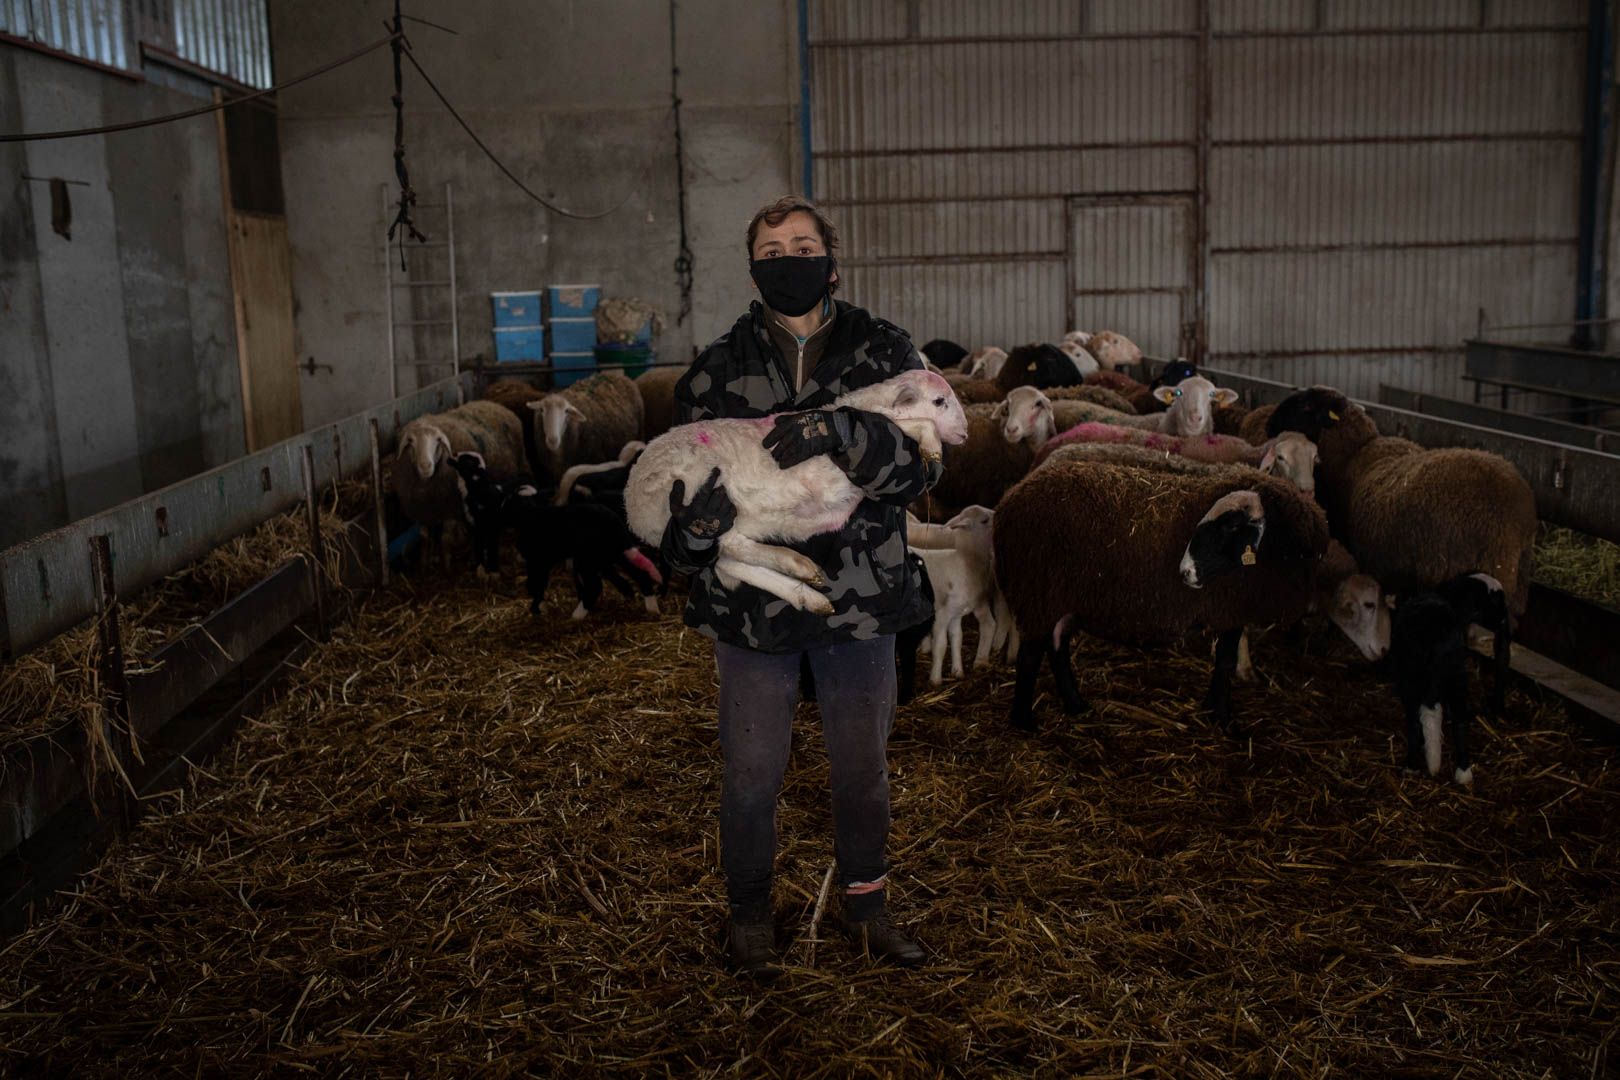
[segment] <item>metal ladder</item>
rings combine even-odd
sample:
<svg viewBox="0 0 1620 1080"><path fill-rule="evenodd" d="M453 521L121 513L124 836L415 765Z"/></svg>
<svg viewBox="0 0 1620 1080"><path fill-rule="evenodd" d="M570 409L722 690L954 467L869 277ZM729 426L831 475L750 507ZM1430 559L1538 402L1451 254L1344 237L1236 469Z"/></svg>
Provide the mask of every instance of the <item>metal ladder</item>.
<svg viewBox="0 0 1620 1080"><path fill-rule="evenodd" d="M392 396L400 396L399 373L401 367L415 368L418 376L423 368L449 367L451 377L460 375L453 194L448 181L443 186L443 201L434 203L417 202L415 209L443 212L443 230L435 228L432 220L422 223L422 230L430 239L425 242L410 242L399 232L391 243L384 228L381 245L387 302L388 350ZM422 249L445 249L448 276L428 279L412 278L407 270L402 278L399 267L401 247L407 253ZM448 359L424 359L419 345L424 332L448 326L450 342ZM413 317L424 294L430 299L436 290L443 290L449 315L447 319L417 319ZM388 184L380 186L384 222L391 221L395 195ZM412 347L410 358L402 361L399 354L401 330L408 331ZM401 289L410 290L408 302L402 305L396 299Z"/></svg>

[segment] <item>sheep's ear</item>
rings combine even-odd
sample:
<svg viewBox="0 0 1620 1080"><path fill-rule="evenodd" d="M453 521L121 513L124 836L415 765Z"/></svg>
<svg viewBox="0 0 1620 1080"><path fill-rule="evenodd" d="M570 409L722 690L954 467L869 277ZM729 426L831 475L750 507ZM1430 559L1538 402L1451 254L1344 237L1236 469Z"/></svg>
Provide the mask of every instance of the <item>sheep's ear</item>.
<svg viewBox="0 0 1620 1080"><path fill-rule="evenodd" d="M1168 405L1172 403L1177 395L1176 388L1168 386L1160 386L1152 390L1152 396L1161 403Z"/></svg>
<svg viewBox="0 0 1620 1080"><path fill-rule="evenodd" d="M1236 402L1238 398L1236 391L1230 388L1218 388L1210 395L1217 407L1224 408L1229 406Z"/></svg>
<svg viewBox="0 0 1620 1080"><path fill-rule="evenodd" d="M1272 440L1267 445L1258 467L1261 472L1270 473L1275 465L1277 454L1277 440Z"/></svg>
<svg viewBox="0 0 1620 1080"><path fill-rule="evenodd" d="M543 399L535 399L525 403L526 407L532 411L537 413L541 411L543 404Z"/></svg>
<svg viewBox="0 0 1620 1080"><path fill-rule="evenodd" d="M901 387L891 406L897 410L906 409L915 406L921 398L919 391L914 385L908 384Z"/></svg>
<svg viewBox="0 0 1620 1080"><path fill-rule="evenodd" d="M565 406L565 410L567 414L575 418L577 422L583 423L588 421L588 417L578 406L571 402L566 402Z"/></svg>
<svg viewBox="0 0 1620 1080"><path fill-rule="evenodd" d="M1007 401L1004 398L995 408L990 416L993 421L1004 421L1008 414L1009 406Z"/></svg>

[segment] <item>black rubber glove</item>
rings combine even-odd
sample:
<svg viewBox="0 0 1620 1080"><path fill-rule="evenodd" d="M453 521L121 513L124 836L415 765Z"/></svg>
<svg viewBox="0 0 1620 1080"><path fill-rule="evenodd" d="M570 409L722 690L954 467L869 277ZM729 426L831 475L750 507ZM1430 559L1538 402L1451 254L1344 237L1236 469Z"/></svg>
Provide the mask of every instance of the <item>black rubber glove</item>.
<svg viewBox="0 0 1620 1080"><path fill-rule="evenodd" d="M718 556L718 539L735 523L736 509L723 486L718 486L720 470L715 468L687 501L684 481L677 479L672 486L669 497L670 517L660 548L666 559L673 565L688 572L712 564Z"/></svg>
<svg viewBox="0 0 1620 1080"><path fill-rule="evenodd" d="M780 468L790 468L817 456L840 453L848 446L853 432L852 409L842 408L835 410L817 410L785 414L777 417L773 428L764 438L763 445L773 456Z"/></svg>

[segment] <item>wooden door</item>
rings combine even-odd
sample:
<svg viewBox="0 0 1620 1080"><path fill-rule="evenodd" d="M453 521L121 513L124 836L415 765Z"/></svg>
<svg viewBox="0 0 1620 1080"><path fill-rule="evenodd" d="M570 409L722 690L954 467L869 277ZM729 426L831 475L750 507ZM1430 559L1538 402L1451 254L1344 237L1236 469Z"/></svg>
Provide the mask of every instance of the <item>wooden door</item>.
<svg viewBox="0 0 1620 1080"><path fill-rule="evenodd" d="M279 143L275 110L256 101L219 112L220 159L233 289L245 432L249 452L300 434L303 429L300 383L295 350L290 254L280 175Z"/></svg>

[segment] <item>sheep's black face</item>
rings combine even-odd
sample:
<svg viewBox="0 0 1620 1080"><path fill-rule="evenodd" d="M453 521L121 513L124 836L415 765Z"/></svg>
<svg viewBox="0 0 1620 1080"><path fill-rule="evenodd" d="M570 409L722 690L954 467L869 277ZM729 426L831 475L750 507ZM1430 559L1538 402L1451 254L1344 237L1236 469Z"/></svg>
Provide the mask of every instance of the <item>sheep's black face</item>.
<svg viewBox="0 0 1620 1080"><path fill-rule="evenodd" d="M1299 431L1313 442L1320 442L1323 431L1334 426L1350 409L1350 401L1340 392L1328 387L1314 387L1294 393L1280 402L1267 422L1267 436L1273 438L1286 431Z"/></svg>
<svg viewBox="0 0 1620 1080"><path fill-rule="evenodd" d="M1196 367L1191 362L1179 360L1168 364L1151 384L1155 388L1159 386L1177 386L1183 381L1198 374Z"/></svg>
<svg viewBox="0 0 1620 1080"><path fill-rule="evenodd" d="M1214 513L1203 520L1196 528L1181 561L1180 572L1184 583L1193 588L1201 588L1207 583L1256 563L1258 548L1264 532L1264 518L1254 518L1247 509L1239 507Z"/></svg>

